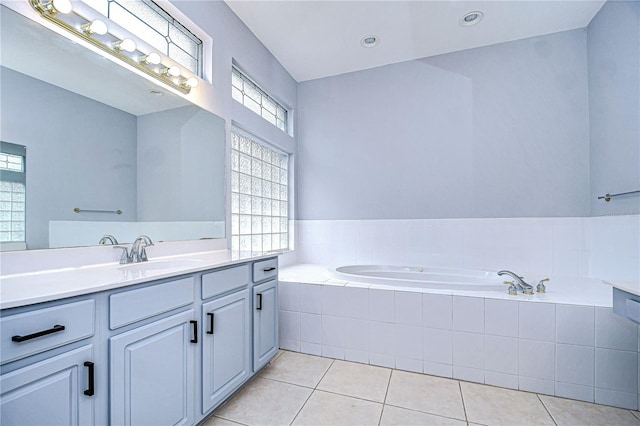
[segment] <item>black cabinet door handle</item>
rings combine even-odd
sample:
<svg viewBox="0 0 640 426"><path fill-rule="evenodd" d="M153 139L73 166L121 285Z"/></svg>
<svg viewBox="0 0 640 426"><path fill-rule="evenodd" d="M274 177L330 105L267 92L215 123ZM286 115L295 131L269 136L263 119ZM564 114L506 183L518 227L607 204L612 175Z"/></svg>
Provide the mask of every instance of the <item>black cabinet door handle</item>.
<svg viewBox="0 0 640 426"><path fill-rule="evenodd" d="M194 338L193 338L189 341L192 343L198 343L198 326L197 321L193 320L190 321L190 322L193 326L193 332Z"/></svg>
<svg viewBox="0 0 640 426"><path fill-rule="evenodd" d="M269 272L277 269L275 268L277 267L269 267L271 268L267 268L263 269L263 272Z"/></svg>
<svg viewBox="0 0 640 426"><path fill-rule="evenodd" d="M41 331L31 334L23 336L17 335L12 336L11 340L14 342L23 342L29 340L47 335L54 333L64 331L66 326L60 325L55 325L50 329Z"/></svg>
<svg viewBox="0 0 640 426"><path fill-rule="evenodd" d="M207 332L207 334L214 334L214 313L210 313L212 312L206 314L209 316L210 321L209 325L209 329Z"/></svg>
<svg viewBox="0 0 640 426"><path fill-rule="evenodd" d="M92 362L86 361L88 362L84 362L84 366L88 368L88 387L89 388L84 391L84 395L91 396L93 396L95 391L94 376L94 363Z"/></svg>
<svg viewBox="0 0 640 426"><path fill-rule="evenodd" d="M258 302L256 308L258 310L262 310L262 294L260 293L257 294Z"/></svg>

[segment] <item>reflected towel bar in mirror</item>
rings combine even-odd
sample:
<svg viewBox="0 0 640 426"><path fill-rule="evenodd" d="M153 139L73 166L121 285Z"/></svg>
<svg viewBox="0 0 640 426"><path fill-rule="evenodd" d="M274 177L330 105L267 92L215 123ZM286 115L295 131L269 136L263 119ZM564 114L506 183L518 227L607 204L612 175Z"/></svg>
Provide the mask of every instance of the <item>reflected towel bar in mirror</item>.
<svg viewBox="0 0 640 426"><path fill-rule="evenodd" d="M97 210L85 209L81 209L76 207L74 210L75 213L87 212L92 213L110 213L117 214L119 215L123 213L122 210Z"/></svg>
<svg viewBox="0 0 640 426"><path fill-rule="evenodd" d="M607 202L608 202L612 199L611 198L620 196L633 194L640 193L640 190L635 190L637 191L623 192L625 193L610 194L608 193L603 196L601 196L597 197L598 200L603 199Z"/></svg>

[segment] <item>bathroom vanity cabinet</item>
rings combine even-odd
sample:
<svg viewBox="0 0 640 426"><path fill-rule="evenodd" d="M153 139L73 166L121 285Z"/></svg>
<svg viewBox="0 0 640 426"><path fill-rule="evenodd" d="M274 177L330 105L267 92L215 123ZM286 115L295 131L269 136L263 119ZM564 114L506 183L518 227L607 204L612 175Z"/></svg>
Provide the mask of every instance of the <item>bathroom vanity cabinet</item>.
<svg viewBox="0 0 640 426"><path fill-rule="evenodd" d="M1 425L70 424L84 425L197 424L271 360L278 350L277 303L277 257L149 282L84 296L3 310L0 320L2 367L0 376L1 404Z"/></svg>

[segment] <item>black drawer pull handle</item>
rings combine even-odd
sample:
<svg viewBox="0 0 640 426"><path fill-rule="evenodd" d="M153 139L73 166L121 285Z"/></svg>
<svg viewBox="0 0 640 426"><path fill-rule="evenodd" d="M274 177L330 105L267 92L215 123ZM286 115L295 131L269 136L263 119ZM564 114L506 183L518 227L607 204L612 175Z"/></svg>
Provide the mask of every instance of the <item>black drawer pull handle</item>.
<svg viewBox="0 0 640 426"><path fill-rule="evenodd" d="M192 343L198 343L198 326L197 321L193 320L190 321L190 322L193 326L193 332L194 338L189 341Z"/></svg>
<svg viewBox="0 0 640 426"><path fill-rule="evenodd" d="M95 392L94 377L94 363L92 362L86 361L88 362L84 362L84 366L88 368L88 389L84 391L84 395L91 396L93 396Z"/></svg>
<svg viewBox="0 0 640 426"><path fill-rule="evenodd" d="M208 331L207 330L207 334L209 334L213 335L214 333L214 313L207 313L210 319L210 323L209 325L210 327Z"/></svg>
<svg viewBox="0 0 640 426"><path fill-rule="evenodd" d="M257 294L258 299L258 303L256 309L258 310L262 310L262 294L260 293Z"/></svg>
<svg viewBox="0 0 640 426"><path fill-rule="evenodd" d="M23 342L29 340L47 335L54 333L64 331L66 326L59 325L55 325L50 329L23 336L18 335L12 336L11 340L14 342Z"/></svg>
<svg viewBox="0 0 640 426"><path fill-rule="evenodd" d="M263 269L263 272L269 272L277 269L275 268L277 267L269 267L271 268L267 268Z"/></svg>

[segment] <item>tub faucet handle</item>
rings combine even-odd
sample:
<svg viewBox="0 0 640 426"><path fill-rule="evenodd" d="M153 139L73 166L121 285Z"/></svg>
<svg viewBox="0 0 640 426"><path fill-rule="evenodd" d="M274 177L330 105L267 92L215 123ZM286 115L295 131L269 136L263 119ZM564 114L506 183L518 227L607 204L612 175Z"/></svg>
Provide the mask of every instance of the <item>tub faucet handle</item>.
<svg viewBox="0 0 640 426"><path fill-rule="evenodd" d="M544 279L540 280L536 288L536 291L539 293L544 293L546 292L546 288L544 284L546 282L550 281L549 277Z"/></svg>
<svg viewBox="0 0 640 426"><path fill-rule="evenodd" d="M503 284L508 285L514 285L514 282L512 281L503 281Z"/></svg>
<svg viewBox="0 0 640 426"><path fill-rule="evenodd" d="M509 284L508 290L508 294L512 296L517 296L518 292L518 290L514 282L508 282L506 281L503 283L508 284Z"/></svg>

